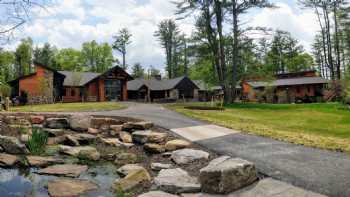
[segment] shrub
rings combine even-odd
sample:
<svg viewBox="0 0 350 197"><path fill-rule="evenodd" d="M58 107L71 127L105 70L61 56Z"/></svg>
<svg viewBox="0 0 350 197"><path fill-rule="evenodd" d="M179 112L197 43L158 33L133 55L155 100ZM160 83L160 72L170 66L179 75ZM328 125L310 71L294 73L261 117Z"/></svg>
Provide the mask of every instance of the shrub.
<svg viewBox="0 0 350 197"><path fill-rule="evenodd" d="M133 197L134 196L133 193L129 192L126 192L124 191L120 188L119 187L116 191L116 192L115 196L118 197Z"/></svg>
<svg viewBox="0 0 350 197"><path fill-rule="evenodd" d="M33 128L32 136L30 138L27 143L28 148L30 152L34 155L40 155L44 153L45 153L45 149L47 142L48 138L48 134L37 128Z"/></svg>

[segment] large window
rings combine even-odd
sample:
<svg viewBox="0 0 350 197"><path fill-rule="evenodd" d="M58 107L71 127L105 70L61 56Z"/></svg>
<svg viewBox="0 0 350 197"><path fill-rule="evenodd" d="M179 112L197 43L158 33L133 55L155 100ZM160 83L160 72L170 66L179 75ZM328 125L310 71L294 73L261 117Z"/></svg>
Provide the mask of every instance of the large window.
<svg viewBox="0 0 350 197"><path fill-rule="evenodd" d="M117 100L121 100L121 91L122 93L121 81L119 80L114 80L108 79L110 80L105 80L105 94L106 98L108 101Z"/></svg>

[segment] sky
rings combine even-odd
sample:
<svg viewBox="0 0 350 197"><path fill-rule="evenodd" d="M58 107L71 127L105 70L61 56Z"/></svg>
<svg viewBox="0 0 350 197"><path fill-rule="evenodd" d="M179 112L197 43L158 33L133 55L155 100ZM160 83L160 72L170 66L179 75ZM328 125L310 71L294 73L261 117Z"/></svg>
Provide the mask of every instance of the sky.
<svg viewBox="0 0 350 197"><path fill-rule="evenodd" d="M59 48L65 48L72 47L79 50L83 42L94 40L98 42L105 42L112 43L113 37L121 28L128 28L132 34L132 42L127 49L127 63L131 65L137 62L141 63L145 67L152 65L159 69L164 70L165 54L154 34L160 21L164 19L175 18L175 5L170 2L174 0L57 0L45 10L37 8L35 9L30 21L22 27L20 31L16 33L16 38L24 38L30 36L33 40L35 45L42 46L46 41L54 45ZM248 13L243 17L243 21L252 26L261 26L284 30L291 32L292 36L298 39L305 49L309 50L315 34L318 30L316 17L311 10L302 10L295 0L271 0L276 4L278 8L272 9L255 9ZM177 21L181 31L189 36L193 30L193 19L188 19ZM4 48L14 49L20 40L17 39L8 44ZM120 58L120 54L115 51L115 56Z"/></svg>

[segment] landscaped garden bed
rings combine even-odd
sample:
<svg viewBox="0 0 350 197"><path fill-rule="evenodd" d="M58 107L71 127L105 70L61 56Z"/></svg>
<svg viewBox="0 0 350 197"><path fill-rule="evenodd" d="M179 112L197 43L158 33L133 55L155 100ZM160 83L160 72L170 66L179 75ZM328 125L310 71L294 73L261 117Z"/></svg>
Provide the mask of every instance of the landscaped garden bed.
<svg viewBox="0 0 350 197"><path fill-rule="evenodd" d="M88 116L83 114L65 115L16 113L18 114L0 114L0 173L1 189L3 196L54 196L58 197L69 196L155 196L174 196L183 193L194 193L205 191L212 193L227 193L245 186L257 180L257 174L253 164L243 160L234 160L229 157L219 157L215 154L185 140L176 137L166 130L153 125L153 123L130 118L120 117ZM238 172L239 182L222 182L214 176L224 177L216 166L224 162L228 163L232 172ZM219 182L214 183L209 180L213 179ZM216 187L222 183L224 187Z"/></svg>

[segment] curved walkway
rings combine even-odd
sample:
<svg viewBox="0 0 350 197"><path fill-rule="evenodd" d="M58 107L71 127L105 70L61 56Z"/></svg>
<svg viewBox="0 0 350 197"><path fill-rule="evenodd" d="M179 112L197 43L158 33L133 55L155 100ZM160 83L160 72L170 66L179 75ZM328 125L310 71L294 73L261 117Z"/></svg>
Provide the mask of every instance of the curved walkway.
<svg viewBox="0 0 350 197"><path fill-rule="evenodd" d="M306 189L327 195L337 197L346 197L350 196L350 155L344 153L340 153L317 149L274 140L269 138L261 137L253 135L249 135L236 131L213 125L208 125L207 123L189 118L165 108L160 105L156 104L125 103L130 107L123 110L103 112L94 112L94 114L128 116L151 121L205 147L222 154L229 155L246 159L255 163L260 172L276 179L281 180Z"/></svg>

